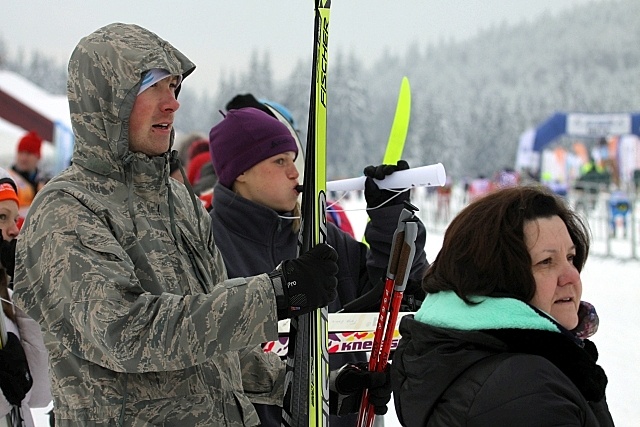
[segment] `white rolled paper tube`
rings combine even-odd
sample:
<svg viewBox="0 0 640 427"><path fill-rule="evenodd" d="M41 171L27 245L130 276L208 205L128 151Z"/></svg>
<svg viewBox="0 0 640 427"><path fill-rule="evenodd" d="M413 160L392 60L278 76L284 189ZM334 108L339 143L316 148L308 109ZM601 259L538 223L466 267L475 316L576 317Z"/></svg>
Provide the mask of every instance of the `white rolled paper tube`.
<svg viewBox="0 0 640 427"><path fill-rule="evenodd" d="M392 174L381 180L374 179L379 188L386 189L400 189L425 186L429 187L440 186L444 186L446 182L446 173L444 167L440 162L436 164L430 165L399 171ZM364 190L366 176L332 181L327 182L326 187L327 191L345 191Z"/></svg>

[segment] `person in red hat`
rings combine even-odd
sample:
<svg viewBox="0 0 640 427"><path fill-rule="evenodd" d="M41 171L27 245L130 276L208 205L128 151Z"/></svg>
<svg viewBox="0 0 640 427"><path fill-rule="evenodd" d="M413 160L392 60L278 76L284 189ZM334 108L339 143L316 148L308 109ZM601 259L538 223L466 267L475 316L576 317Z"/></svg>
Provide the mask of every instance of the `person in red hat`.
<svg viewBox="0 0 640 427"><path fill-rule="evenodd" d="M35 131L30 131L23 136L18 143L15 161L10 170L11 175L18 189L18 195L21 217L24 217L36 194L44 185L47 179L38 168L41 156L41 151L43 140Z"/></svg>

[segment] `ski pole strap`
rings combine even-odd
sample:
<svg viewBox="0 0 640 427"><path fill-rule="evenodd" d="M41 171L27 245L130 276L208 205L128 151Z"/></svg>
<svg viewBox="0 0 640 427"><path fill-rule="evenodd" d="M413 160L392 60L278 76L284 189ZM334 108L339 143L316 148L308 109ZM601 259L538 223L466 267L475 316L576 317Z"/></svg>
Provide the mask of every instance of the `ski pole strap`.
<svg viewBox="0 0 640 427"><path fill-rule="evenodd" d="M416 250L415 243L418 232L418 226L416 217L413 215L404 222L405 229L403 235L404 239L402 243L394 285L394 290L397 292L404 292L408 279L409 274Z"/></svg>
<svg viewBox="0 0 640 427"><path fill-rule="evenodd" d="M398 269L398 265L400 260L400 256L405 238L405 221L412 217L412 212L405 207L401 212L399 218L396 230L394 232L392 242L386 277L389 279L394 279Z"/></svg>

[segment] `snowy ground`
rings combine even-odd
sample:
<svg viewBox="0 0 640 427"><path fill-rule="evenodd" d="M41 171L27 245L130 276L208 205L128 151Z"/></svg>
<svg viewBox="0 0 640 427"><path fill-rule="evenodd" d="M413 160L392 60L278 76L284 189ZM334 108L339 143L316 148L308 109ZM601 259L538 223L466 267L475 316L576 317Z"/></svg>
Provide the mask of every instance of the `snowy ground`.
<svg viewBox="0 0 640 427"><path fill-rule="evenodd" d="M588 216L594 239L591 253L582 274L583 286L583 299L595 305L600 318L600 327L593 339L600 352L599 364L604 368L609 379L607 398L614 421L618 427L631 427L640 425L640 393L638 389L640 382L640 340L636 328L640 322L640 246L632 241L632 232L627 239L620 237L607 240L603 210L597 209ZM419 214L428 229L426 249L428 259L433 259L441 247L443 233L448 219L437 217L435 197L418 192L412 199L421 209ZM362 210L364 203L360 200L340 200L347 213L358 236L362 234L366 222L366 213ZM49 426L45 410L33 410L37 427ZM384 419L385 427L400 426L392 406ZM461 195L454 193L452 212L462 205ZM640 226L636 223L635 232L640 235ZM635 258L634 246L638 251Z"/></svg>

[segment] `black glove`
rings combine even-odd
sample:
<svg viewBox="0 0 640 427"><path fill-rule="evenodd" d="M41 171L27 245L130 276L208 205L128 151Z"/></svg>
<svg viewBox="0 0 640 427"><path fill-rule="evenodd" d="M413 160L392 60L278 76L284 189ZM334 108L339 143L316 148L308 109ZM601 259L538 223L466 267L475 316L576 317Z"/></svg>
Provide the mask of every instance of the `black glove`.
<svg viewBox="0 0 640 427"><path fill-rule="evenodd" d="M364 175L366 176L364 193L368 208L376 208L383 204L388 205L397 205L409 200L410 195L408 189L399 194L395 191L384 189L380 189L373 179L382 180L387 176L397 171L410 169L408 163L403 160L399 160L396 165L386 165L384 164L376 166L370 165L364 168ZM385 203L390 199L389 203Z"/></svg>
<svg viewBox="0 0 640 427"><path fill-rule="evenodd" d="M402 312L406 311L413 312L418 311L422 303L426 297L426 294L422 288L422 281L408 278L406 288L403 294L400 310Z"/></svg>
<svg viewBox="0 0 640 427"><path fill-rule="evenodd" d="M17 336L9 331L7 341L2 349L0 349L0 387L8 402L14 405L19 405L22 401L27 393L31 388L33 383L24 351Z"/></svg>
<svg viewBox="0 0 640 427"><path fill-rule="evenodd" d="M374 413L377 415L383 415L387 413L387 405L391 398L392 391L390 373L390 366L388 363L384 371L380 372L372 372L368 371L368 362L362 362L357 364L347 364L338 370L330 372L330 412L335 415L343 415L358 412L362 398L362 393L364 389L369 388L368 400L374 407Z"/></svg>
<svg viewBox="0 0 640 427"><path fill-rule="evenodd" d="M7 274L13 279L14 274L15 264L15 255L16 249L17 239L13 239L9 241L5 241L2 236L2 234L0 231L0 264L4 267Z"/></svg>
<svg viewBox="0 0 640 427"><path fill-rule="evenodd" d="M296 259L284 261L269 275L275 290L278 310L278 318L282 319L307 313L317 308L325 306L337 297L337 280L335 276L338 271L337 261L338 257L337 252L330 246L326 244L319 244Z"/></svg>

